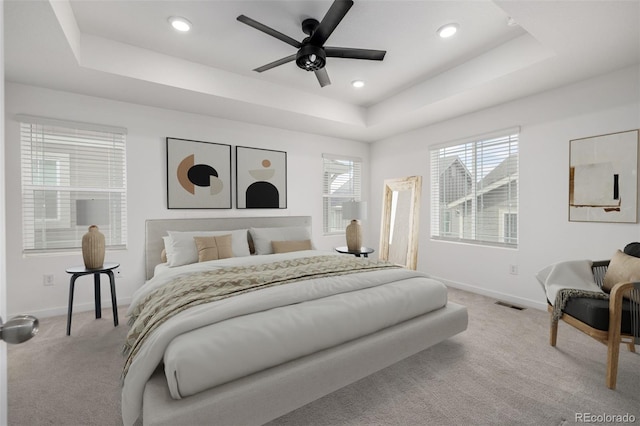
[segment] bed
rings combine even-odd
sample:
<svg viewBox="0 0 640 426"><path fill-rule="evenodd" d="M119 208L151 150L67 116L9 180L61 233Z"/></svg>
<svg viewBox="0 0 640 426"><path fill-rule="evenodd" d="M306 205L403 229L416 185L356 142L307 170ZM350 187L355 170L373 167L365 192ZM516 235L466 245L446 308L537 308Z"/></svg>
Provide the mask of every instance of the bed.
<svg viewBox="0 0 640 426"><path fill-rule="evenodd" d="M170 219L146 221L146 282L134 295L128 313L135 319L125 345L127 359L123 373L122 410L124 424L175 425L205 424L212 425L256 425L263 424L440 342L467 329L467 308L447 301L445 285L423 274L378 261L314 249L310 232L312 219L306 215L252 218ZM180 259L177 241L187 245L195 239L198 259L193 262L193 250ZM203 241L218 245L219 260L202 255L210 250ZM161 260L161 253L166 245L168 260ZM182 290L191 286L198 295ZM173 312L165 318L164 311Z"/></svg>

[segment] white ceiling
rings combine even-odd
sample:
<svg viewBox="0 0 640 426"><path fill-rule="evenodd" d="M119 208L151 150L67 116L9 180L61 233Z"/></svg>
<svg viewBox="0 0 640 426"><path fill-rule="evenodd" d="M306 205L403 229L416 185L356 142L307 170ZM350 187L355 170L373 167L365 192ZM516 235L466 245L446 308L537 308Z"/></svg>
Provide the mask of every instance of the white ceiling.
<svg viewBox="0 0 640 426"><path fill-rule="evenodd" d="M300 69L292 62L260 74L254 68L295 53L295 48L235 20L242 13L295 39L302 41L301 20L311 17L321 20L333 1L197 1L5 0L5 78L10 81L124 101L363 141L374 141L394 134L628 66L640 62L640 1L403 1L357 0L325 45L387 50L387 54L383 62L334 58L327 58L327 68L332 84L322 89L313 74ZM175 32L166 21L171 16L183 16L193 23L193 31L183 34ZM456 21L461 29L452 39L441 39L435 34L440 25ZM363 89L354 89L349 83L357 78L367 82ZM509 17L515 19L516 26L506 25Z"/></svg>

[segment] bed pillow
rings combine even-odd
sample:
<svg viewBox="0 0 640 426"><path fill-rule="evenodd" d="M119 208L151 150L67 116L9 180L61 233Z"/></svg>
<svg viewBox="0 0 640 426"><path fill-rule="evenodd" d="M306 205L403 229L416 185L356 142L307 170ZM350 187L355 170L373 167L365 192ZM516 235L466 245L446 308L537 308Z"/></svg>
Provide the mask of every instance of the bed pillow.
<svg viewBox="0 0 640 426"><path fill-rule="evenodd" d="M272 249L273 253L285 253L297 251L307 250L311 250L312 248L310 240L301 240L297 241L271 241Z"/></svg>
<svg viewBox="0 0 640 426"><path fill-rule="evenodd" d="M233 257L232 246L232 237L231 233L226 235L218 236L202 236L194 237L194 239L198 253L198 262L230 258Z"/></svg>
<svg viewBox="0 0 640 426"><path fill-rule="evenodd" d="M162 263L167 263L168 261L168 250L170 250L169 245L170 247L171 242L171 238L168 236L164 236L163 239L164 248L161 252L161 259Z"/></svg>
<svg viewBox="0 0 640 426"><path fill-rule="evenodd" d="M602 289L608 293L610 293L611 289L617 284L623 282L633 282L640 281L640 258L629 256L618 249L611 260L604 277Z"/></svg>
<svg viewBox="0 0 640 426"><path fill-rule="evenodd" d="M273 252L271 241L296 241L311 240L310 228L299 226L294 226L292 227L255 228L250 228L249 231L253 240L255 250L255 254L259 255L272 254Z"/></svg>
<svg viewBox="0 0 640 426"><path fill-rule="evenodd" d="M241 230L223 231L168 231L171 241L167 249L168 266L172 267L179 266L198 262L198 253L194 237L209 236L218 236L231 234L232 238L232 251L234 257L241 257L250 255L247 238L247 229L239 229Z"/></svg>

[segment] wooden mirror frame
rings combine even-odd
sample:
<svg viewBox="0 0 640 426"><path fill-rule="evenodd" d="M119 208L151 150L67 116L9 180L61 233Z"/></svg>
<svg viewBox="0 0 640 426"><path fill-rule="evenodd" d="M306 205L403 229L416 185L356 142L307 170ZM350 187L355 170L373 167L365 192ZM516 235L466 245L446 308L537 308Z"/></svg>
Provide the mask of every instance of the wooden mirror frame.
<svg viewBox="0 0 640 426"><path fill-rule="evenodd" d="M410 203L408 225L408 239L405 268L416 270L417 266L419 214L422 182L422 176L410 176L404 178L390 179L384 180L384 189L379 253L379 259L384 260L389 260L390 241L390 237L392 213L392 200L394 192L406 191L410 191Z"/></svg>

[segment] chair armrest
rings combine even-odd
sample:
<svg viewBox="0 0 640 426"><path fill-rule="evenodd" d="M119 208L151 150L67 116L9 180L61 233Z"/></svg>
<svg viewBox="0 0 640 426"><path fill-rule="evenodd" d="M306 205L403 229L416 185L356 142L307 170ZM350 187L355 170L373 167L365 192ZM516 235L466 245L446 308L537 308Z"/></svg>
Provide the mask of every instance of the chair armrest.
<svg viewBox="0 0 640 426"><path fill-rule="evenodd" d="M625 282L614 285L610 293L609 308L609 340L614 339L614 341L620 338L621 327L620 327L622 316L623 298L626 293L634 288L640 290L640 282ZM638 304L638 302L631 300L631 303Z"/></svg>

